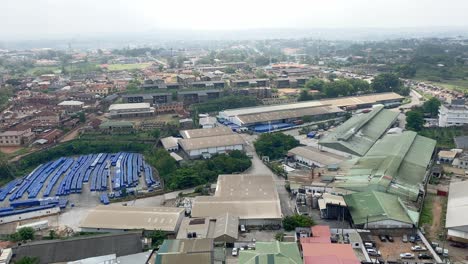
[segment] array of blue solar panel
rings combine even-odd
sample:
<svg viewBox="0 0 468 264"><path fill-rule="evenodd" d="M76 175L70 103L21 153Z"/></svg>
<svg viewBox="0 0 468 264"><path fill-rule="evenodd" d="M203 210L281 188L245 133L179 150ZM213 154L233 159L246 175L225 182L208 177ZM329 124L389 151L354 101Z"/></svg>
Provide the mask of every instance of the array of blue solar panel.
<svg viewBox="0 0 468 264"><path fill-rule="evenodd" d="M108 183L110 178L113 191L118 191L124 188L137 187L140 178L144 172L145 178L145 182L148 187L156 186L160 186L160 182L154 179L152 168L145 163L141 154L121 152L113 154L109 154L103 153L80 156L76 159L72 158L62 158L40 165L25 177L11 181L0 189L0 201L4 201L9 196L9 200L12 204L16 204L20 207L25 206L43 206L36 198L43 188L43 197L50 197L55 187L55 196L64 196L74 193L82 193L83 183L89 182L91 191L104 191L108 190ZM28 200L20 201L15 201L20 199L27 193ZM113 176L111 174L111 166L115 167Z"/></svg>

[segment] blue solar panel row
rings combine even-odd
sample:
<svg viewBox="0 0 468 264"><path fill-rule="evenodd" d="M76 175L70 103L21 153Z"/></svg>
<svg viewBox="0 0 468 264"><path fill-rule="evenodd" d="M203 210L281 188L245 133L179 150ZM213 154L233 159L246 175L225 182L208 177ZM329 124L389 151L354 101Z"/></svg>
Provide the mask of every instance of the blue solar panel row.
<svg viewBox="0 0 468 264"><path fill-rule="evenodd" d="M4 217L14 215L30 212L46 209L52 208L56 206L55 204L50 204L46 205L42 205L38 206L30 207L23 209L0 212L0 217Z"/></svg>
<svg viewBox="0 0 468 264"><path fill-rule="evenodd" d="M0 189L0 201L5 200L8 196L11 203L22 198L27 192L29 200L24 200L30 203L42 192L42 197L47 197L51 195L54 190L56 196L64 196L74 193L81 193L84 183L89 182L91 191L104 191L108 190L108 181L111 180L112 186L112 190L116 192L124 188L128 188L137 186L139 182L139 178L145 172L145 182L148 187L155 185L159 186L160 182L154 180L151 167L145 163L141 154L121 152L113 154L108 154L104 153L85 155L74 158L61 158L56 160L39 166L32 172L25 177L11 181Z"/></svg>
<svg viewBox="0 0 468 264"><path fill-rule="evenodd" d="M16 179L10 182L5 186L4 187L0 193L0 201L4 201L6 197L10 194L15 190L16 186L22 183L23 179L22 178L20 179Z"/></svg>

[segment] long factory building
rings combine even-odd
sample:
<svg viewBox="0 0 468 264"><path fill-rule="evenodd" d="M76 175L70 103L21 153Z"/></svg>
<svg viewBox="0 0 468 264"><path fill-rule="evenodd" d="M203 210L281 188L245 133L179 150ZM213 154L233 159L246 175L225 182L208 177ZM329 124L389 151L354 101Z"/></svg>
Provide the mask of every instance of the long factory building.
<svg viewBox="0 0 468 264"><path fill-rule="evenodd" d="M345 111L357 109L368 108L376 104L381 104L387 107L393 107L399 105L404 98L396 93L380 93L361 96L346 97L331 99L311 101L288 104L254 107L243 108L226 110L219 113L219 116L225 120L239 127L246 127L262 133L263 126L268 126L267 130L273 130L284 127L293 126L297 124L305 117L309 117L313 120L324 120L336 118L344 115Z"/></svg>

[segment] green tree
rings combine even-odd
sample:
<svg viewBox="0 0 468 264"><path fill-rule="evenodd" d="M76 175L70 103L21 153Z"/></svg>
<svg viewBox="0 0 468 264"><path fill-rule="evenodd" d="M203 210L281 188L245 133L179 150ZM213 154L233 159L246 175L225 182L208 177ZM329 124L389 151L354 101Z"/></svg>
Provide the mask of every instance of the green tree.
<svg viewBox="0 0 468 264"><path fill-rule="evenodd" d="M422 108L424 112L430 115L430 117L434 117L433 118L438 116L438 111L441 104L441 103L437 98L433 97L431 97L431 98L423 103Z"/></svg>
<svg viewBox="0 0 468 264"><path fill-rule="evenodd" d="M325 84L325 82L323 80L315 78L313 78L309 80L305 83L305 88L321 91L323 91Z"/></svg>
<svg viewBox="0 0 468 264"><path fill-rule="evenodd" d="M328 75L327 78L329 81L334 81L338 76L334 73L332 73Z"/></svg>
<svg viewBox="0 0 468 264"><path fill-rule="evenodd" d="M295 230L296 227L309 227L315 225L314 221L309 217L308 216L295 214L296 215L289 216L285 216L283 219L283 226L286 231L291 231Z"/></svg>
<svg viewBox="0 0 468 264"><path fill-rule="evenodd" d="M284 240L285 234L282 232L278 232L280 233L275 234L275 239L278 241L282 242Z"/></svg>
<svg viewBox="0 0 468 264"><path fill-rule="evenodd" d="M149 238L151 238L152 242L152 247L157 247L161 245L167 237L167 235L161 230L155 230L153 231L146 236Z"/></svg>
<svg viewBox="0 0 468 264"><path fill-rule="evenodd" d="M232 67L229 66L225 68L224 71L225 73L232 74L236 73L236 69Z"/></svg>
<svg viewBox="0 0 468 264"><path fill-rule="evenodd" d="M172 69L176 68L177 65L175 60L173 60L175 59L171 57L167 59L167 63L170 69Z"/></svg>
<svg viewBox="0 0 468 264"><path fill-rule="evenodd" d="M8 162L8 159L6 155L0 152L0 183L5 182L12 179L15 175L14 171L14 167Z"/></svg>
<svg viewBox="0 0 468 264"><path fill-rule="evenodd" d="M402 86L401 82L398 77L394 74L390 73L385 73L379 75L375 77L371 84L372 88L374 91L379 93L384 92L398 92L401 86Z"/></svg>
<svg viewBox="0 0 468 264"><path fill-rule="evenodd" d="M268 57L261 55L263 56L259 56L255 58L255 62L257 66L265 66L269 64L270 63L270 59Z"/></svg>
<svg viewBox="0 0 468 264"><path fill-rule="evenodd" d="M326 83L324 88L324 92L327 97L330 97L347 96L355 93L354 88L347 80L342 79L335 81Z"/></svg>
<svg viewBox="0 0 468 264"><path fill-rule="evenodd" d="M424 120L423 115L420 111L413 111L415 110L407 112L406 117L406 129L414 131L421 131L423 127L424 124Z"/></svg>
<svg viewBox="0 0 468 264"><path fill-rule="evenodd" d="M293 136L280 133L266 133L261 135L255 142L254 145L257 152L260 156L267 156L271 159L276 159L283 158L286 153L291 149L299 145L299 141L296 140Z"/></svg>
<svg viewBox="0 0 468 264"><path fill-rule="evenodd" d="M23 241L29 240L33 240L35 235L35 232L33 228L31 227L24 227L18 230L19 238Z"/></svg>
<svg viewBox="0 0 468 264"><path fill-rule="evenodd" d="M86 121L86 116L84 112L79 112L78 115L79 120L81 123L85 123Z"/></svg>
<svg viewBox="0 0 468 264"><path fill-rule="evenodd" d="M159 139L160 135L161 135L161 131L159 129L155 129L151 131L151 136L155 139Z"/></svg>
<svg viewBox="0 0 468 264"><path fill-rule="evenodd" d="M354 79L349 79L347 80L353 87L354 92L357 93L361 93L361 94L373 92L372 91L370 84L366 81L361 79L352 78Z"/></svg>
<svg viewBox="0 0 468 264"><path fill-rule="evenodd" d="M306 90L301 90L300 94L299 95L298 101L307 101L312 100L315 98Z"/></svg>
<svg viewBox="0 0 468 264"><path fill-rule="evenodd" d="M39 264L40 262L39 258L35 257L32 257L26 256L14 262L16 264Z"/></svg>
<svg viewBox="0 0 468 264"><path fill-rule="evenodd" d="M49 233L49 239L53 239L57 238L57 234L56 234L55 230L50 230Z"/></svg>
<svg viewBox="0 0 468 264"><path fill-rule="evenodd" d="M263 70L260 69L256 70L255 74L257 78L268 78L268 76L266 72Z"/></svg>
<svg viewBox="0 0 468 264"><path fill-rule="evenodd" d="M138 85L137 85L134 83L130 83L126 86L126 90L129 91L137 91L139 89Z"/></svg>
<svg viewBox="0 0 468 264"><path fill-rule="evenodd" d="M395 70L399 77L404 78L412 78L415 76L416 72L416 67L415 67L412 65L404 64L406 65L398 65L395 69Z"/></svg>

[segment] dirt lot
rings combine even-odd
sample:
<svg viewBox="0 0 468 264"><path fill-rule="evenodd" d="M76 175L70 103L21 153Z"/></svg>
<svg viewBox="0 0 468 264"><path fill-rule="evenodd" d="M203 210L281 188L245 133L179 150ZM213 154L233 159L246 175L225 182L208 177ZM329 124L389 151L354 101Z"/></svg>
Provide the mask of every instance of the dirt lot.
<svg viewBox="0 0 468 264"><path fill-rule="evenodd" d="M400 254L403 253L412 253L416 255L421 252L413 252L411 251L411 247L415 245L418 245L425 246L421 243L417 244L413 244L408 242L406 243L402 242L402 236L394 237L394 242L381 242L378 236L373 236L374 240L375 242L376 240L376 248L380 251L382 256L380 257L386 260L399 260L400 258ZM426 254L429 251L425 251Z"/></svg>
<svg viewBox="0 0 468 264"><path fill-rule="evenodd" d="M5 154L10 154L15 152L21 149L23 147L0 147L0 152L4 153Z"/></svg>
<svg viewBox="0 0 468 264"><path fill-rule="evenodd" d="M427 235L430 239L434 239L438 238L444 227L443 219L445 218L444 205L447 201L448 200L444 197L440 196L434 196L432 200L432 223L428 230L427 231Z"/></svg>

